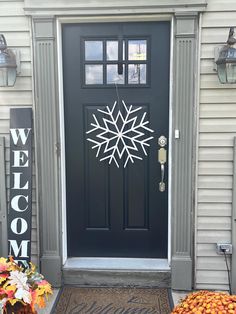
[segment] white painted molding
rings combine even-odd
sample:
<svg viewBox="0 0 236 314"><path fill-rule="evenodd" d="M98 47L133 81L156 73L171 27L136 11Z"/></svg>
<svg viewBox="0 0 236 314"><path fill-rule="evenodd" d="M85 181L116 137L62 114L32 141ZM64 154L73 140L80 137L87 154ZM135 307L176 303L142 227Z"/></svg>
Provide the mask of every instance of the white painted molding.
<svg viewBox="0 0 236 314"><path fill-rule="evenodd" d="M164 13L187 12L199 12L204 11L207 5L207 0L158 0L160 1L152 0L138 0L140 1L132 0L105 0L101 1L97 0L89 1L83 0L79 1L73 0L59 0L55 1L41 0L25 0L25 13L28 15L61 15L65 16L70 15L96 15L100 14L104 15L111 14L142 14L149 13L147 14Z"/></svg>

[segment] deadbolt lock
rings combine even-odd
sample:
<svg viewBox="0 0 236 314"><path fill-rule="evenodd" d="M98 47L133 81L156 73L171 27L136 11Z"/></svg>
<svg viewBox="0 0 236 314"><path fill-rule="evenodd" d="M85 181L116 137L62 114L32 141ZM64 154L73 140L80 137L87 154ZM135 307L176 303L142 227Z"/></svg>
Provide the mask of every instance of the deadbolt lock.
<svg viewBox="0 0 236 314"><path fill-rule="evenodd" d="M162 137L161 135L158 139L158 144L162 147L166 146L167 144L167 138L166 137L162 135Z"/></svg>

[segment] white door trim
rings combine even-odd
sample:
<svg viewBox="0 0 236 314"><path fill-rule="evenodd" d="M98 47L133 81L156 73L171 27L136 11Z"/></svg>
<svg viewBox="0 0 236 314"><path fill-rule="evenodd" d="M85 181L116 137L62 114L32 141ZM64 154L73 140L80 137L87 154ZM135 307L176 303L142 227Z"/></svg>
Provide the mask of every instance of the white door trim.
<svg viewBox="0 0 236 314"><path fill-rule="evenodd" d="M171 22L170 47L170 71L169 94L169 149L168 160L169 164L168 181L168 263L170 266L171 258L171 207L172 197L171 193L172 163L172 145L173 123L172 115L173 113L173 58L174 24L174 19L172 15L168 14L159 15L158 13L153 15L117 16L102 16L80 17L60 17L56 19L57 33L57 40L58 80L59 102L60 139L61 147L61 155L60 168L61 180L61 216L62 226L61 224L62 236L61 244L62 252L62 260L63 266L66 262L68 257L67 254L67 236L66 213L66 179L65 156L65 136L64 113L63 75L62 50L62 24L69 23L82 23L127 22L134 22L161 21L165 20Z"/></svg>

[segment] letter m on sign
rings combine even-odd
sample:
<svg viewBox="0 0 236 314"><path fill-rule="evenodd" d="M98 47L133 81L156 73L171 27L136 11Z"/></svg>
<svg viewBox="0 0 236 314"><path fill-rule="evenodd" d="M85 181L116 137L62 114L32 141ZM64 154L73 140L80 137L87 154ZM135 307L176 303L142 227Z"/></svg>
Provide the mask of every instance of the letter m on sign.
<svg viewBox="0 0 236 314"><path fill-rule="evenodd" d="M10 110L10 198L8 214L8 254L14 257L16 261L29 262L31 258L31 232L32 210L32 108L18 108Z"/></svg>

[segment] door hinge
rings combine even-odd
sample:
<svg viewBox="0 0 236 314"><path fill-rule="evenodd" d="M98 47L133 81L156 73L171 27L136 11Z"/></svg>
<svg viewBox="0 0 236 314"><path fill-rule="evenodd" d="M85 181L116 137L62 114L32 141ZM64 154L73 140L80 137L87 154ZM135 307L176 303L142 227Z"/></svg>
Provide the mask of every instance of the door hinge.
<svg viewBox="0 0 236 314"><path fill-rule="evenodd" d="M59 157L61 154L61 147L60 142L58 142L55 144L56 148L56 153Z"/></svg>

